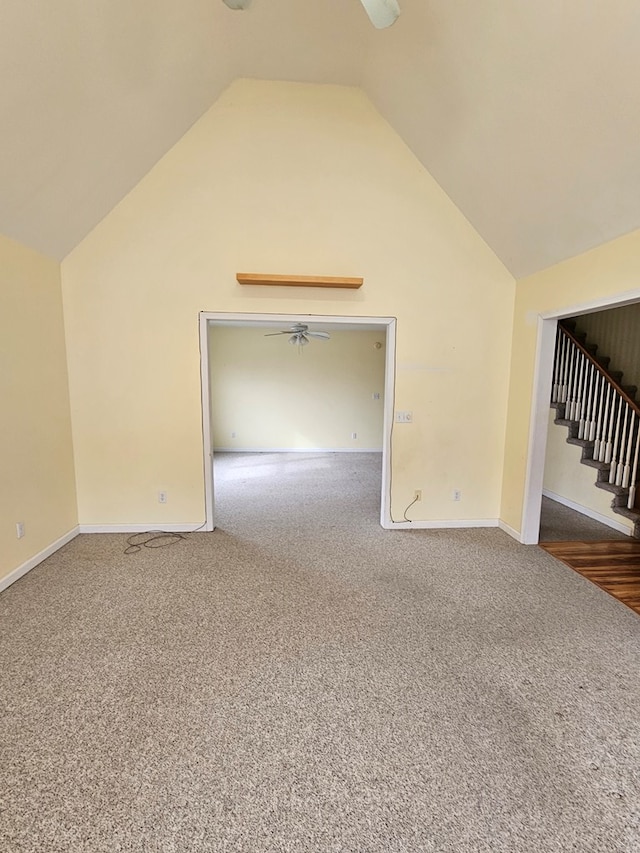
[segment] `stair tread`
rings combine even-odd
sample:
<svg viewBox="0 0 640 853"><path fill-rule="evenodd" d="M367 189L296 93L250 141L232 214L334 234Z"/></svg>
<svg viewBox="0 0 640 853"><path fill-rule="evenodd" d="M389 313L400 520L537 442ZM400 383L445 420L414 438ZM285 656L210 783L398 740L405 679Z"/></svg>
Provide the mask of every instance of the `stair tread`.
<svg viewBox="0 0 640 853"><path fill-rule="evenodd" d="M596 443L592 440L570 437L569 436L566 440L567 443L574 445L585 447L593 446Z"/></svg>
<svg viewBox="0 0 640 853"><path fill-rule="evenodd" d="M628 494L629 489L615 484L616 483L610 483L607 481L597 481L595 484L596 487L610 492L616 495Z"/></svg>
<svg viewBox="0 0 640 853"><path fill-rule="evenodd" d="M610 470L610 464L608 463L591 458L586 458L581 460L582 464L584 464L599 470Z"/></svg>
<svg viewBox="0 0 640 853"><path fill-rule="evenodd" d="M612 511L629 519L636 521L640 521L640 514L637 510L629 509L625 506L611 506Z"/></svg>

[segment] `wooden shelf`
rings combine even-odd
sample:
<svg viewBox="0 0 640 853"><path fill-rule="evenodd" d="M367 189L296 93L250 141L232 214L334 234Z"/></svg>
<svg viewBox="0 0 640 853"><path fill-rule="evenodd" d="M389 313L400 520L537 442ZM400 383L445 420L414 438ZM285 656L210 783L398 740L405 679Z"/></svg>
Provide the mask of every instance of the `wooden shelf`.
<svg viewBox="0 0 640 853"><path fill-rule="evenodd" d="M341 288L357 289L363 285L363 278L359 277L300 276L288 275L279 275L248 273L236 273L237 282L243 285L287 286L306 287Z"/></svg>

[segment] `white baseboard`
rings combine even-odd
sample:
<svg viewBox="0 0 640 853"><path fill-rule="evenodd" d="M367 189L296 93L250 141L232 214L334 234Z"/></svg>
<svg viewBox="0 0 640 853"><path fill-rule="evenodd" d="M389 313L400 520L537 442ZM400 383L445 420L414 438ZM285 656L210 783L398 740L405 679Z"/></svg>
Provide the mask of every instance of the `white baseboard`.
<svg viewBox="0 0 640 853"><path fill-rule="evenodd" d="M166 532L194 532L197 530L205 531L204 522L180 523L149 522L145 524L82 524L78 526L80 534L127 533L131 534L161 531Z"/></svg>
<svg viewBox="0 0 640 853"><path fill-rule="evenodd" d="M419 520L408 522L396 522L388 520L382 525L384 529L418 529L475 528L487 528L498 527L498 519L465 519L443 520Z"/></svg>
<svg viewBox="0 0 640 853"><path fill-rule="evenodd" d="M215 447L212 452L241 453L383 453L380 447L371 448L367 447L347 447L325 448L306 448L294 447L290 448L280 447L267 448L261 447L242 447L235 446L231 447Z"/></svg>
<svg viewBox="0 0 640 853"><path fill-rule="evenodd" d="M504 532L522 544L522 538L521 533L517 531L509 525L500 519L498 522L498 527Z"/></svg>
<svg viewBox="0 0 640 853"><path fill-rule="evenodd" d="M80 531L77 525L61 537L21 565L12 571L6 576L0 580L0 593L8 587L76 537Z"/></svg>
<svg viewBox="0 0 640 853"><path fill-rule="evenodd" d="M633 527L628 525L623 522L612 519L598 512L548 490L542 489L542 495L583 515L601 523L624 534L631 536L633 532Z"/></svg>

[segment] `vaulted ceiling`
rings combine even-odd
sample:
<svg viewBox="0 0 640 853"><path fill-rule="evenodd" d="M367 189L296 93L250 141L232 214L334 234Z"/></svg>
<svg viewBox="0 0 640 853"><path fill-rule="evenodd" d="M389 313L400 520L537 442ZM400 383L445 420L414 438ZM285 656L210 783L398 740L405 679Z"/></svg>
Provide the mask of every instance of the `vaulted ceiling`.
<svg viewBox="0 0 640 853"><path fill-rule="evenodd" d="M518 278L640 227L640 3L629 0L400 0L402 15L392 28L379 31L372 28L359 0L253 0L247 12L232 12L219 0L1 0L0 13L0 231L55 258L63 258L213 103L236 76L360 86L514 275Z"/></svg>

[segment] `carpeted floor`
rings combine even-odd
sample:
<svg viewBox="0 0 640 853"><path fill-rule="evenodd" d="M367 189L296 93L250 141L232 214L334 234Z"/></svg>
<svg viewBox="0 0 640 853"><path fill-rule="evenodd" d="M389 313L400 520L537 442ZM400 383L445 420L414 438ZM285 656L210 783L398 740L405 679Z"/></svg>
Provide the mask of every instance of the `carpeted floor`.
<svg viewBox="0 0 640 853"><path fill-rule="evenodd" d="M629 540L628 535L583 515L561 504L543 496L542 501L539 537L540 542L565 541L592 541L615 540Z"/></svg>
<svg viewBox="0 0 640 853"><path fill-rule="evenodd" d="M175 546L124 556L125 536L81 536L0 595L0 739L2 754L0 849L13 853L63 851L160 853L310 851L321 853L550 853L561 851L637 853L640 848L640 732L638 662L640 621L631 611L535 546L523 547L498 530L383 531L378 525L380 458L367 454L266 456L221 459L216 466L219 530L191 535Z"/></svg>

